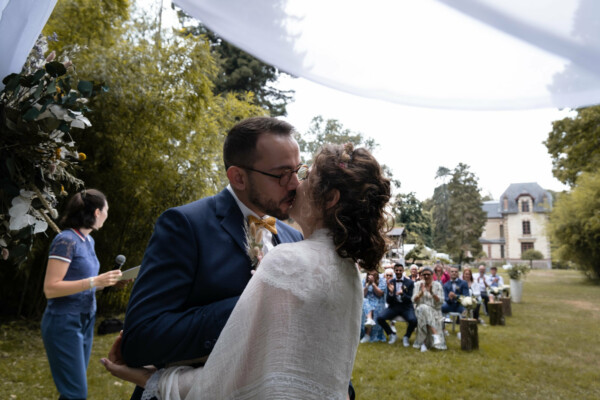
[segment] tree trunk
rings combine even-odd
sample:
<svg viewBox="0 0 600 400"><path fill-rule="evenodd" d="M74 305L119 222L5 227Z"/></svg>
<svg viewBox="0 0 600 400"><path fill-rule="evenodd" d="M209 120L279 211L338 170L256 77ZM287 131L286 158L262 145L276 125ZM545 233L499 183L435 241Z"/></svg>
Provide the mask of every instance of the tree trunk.
<svg viewBox="0 0 600 400"><path fill-rule="evenodd" d="M490 325L505 325L505 320L502 308L502 302L488 302L488 311L489 315Z"/></svg>
<svg viewBox="0 0 600 400"><path fill-rule="evenodd" d="M504 297L502 299L501 297L503 315L507 317L513 316L512 315L511 303L511 299L509 296L508 298Z"/></svg>
<svg viewBox="0 0 600 400"><path fill-rule="evenodd" d="M474 319L464 319L464 318L460 320L461 344L461 349L466 351L479 350L478 335L478 321Z"/></svg>

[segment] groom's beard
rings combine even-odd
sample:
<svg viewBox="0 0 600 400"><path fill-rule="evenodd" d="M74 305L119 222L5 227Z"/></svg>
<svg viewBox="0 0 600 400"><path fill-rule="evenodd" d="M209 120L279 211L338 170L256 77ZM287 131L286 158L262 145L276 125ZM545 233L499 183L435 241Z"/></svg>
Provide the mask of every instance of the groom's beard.
<svg viewBox="0 0 600 400"><path fill-rule="evenodd" d="M278 202L277 200L267 198L257 190L255 190L253 184L249 189L248 197L249 201L258 209L267 215L272 216L280 220L285 220L289 218L289 213L282 211L281 206L286 206L289 211L291 201L295 198L295 191L291 191L282 199Z"/></svg>

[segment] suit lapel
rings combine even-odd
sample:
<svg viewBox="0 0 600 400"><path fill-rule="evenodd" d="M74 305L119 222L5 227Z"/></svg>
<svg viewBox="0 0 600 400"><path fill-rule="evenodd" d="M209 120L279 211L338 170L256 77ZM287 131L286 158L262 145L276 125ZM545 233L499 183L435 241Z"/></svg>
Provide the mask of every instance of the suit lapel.
<svg viewBox="0 0 600 400"><path fill-rule="evenodd" d="M245 237L243 216L233 197L226 188L216 196L216 214L220 221L223 228L231 237L235 243L237 243L240 248L245 251Z"/></svg>

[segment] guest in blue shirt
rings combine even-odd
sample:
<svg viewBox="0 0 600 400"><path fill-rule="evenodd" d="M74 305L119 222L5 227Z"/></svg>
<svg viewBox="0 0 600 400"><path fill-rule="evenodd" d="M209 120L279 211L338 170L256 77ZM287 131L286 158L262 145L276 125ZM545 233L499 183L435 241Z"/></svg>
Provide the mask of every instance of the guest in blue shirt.
<svg viewBox="0 0 600 400"><path fill-rule="evenodd" d="M92 346L96 307L95 289L115 285L121 276L121 270L114 270L98 275L100 266L94 250L94 241L90 234L92 230L100 229L108 216L108 205L104 194L94 188L75 194L68 202L60 223L64 230L55 237L50 248L44 284L44 292L48 302L42 321L42 335L53 378L61 399L87 399L87 386L86 373Z"/></svg>

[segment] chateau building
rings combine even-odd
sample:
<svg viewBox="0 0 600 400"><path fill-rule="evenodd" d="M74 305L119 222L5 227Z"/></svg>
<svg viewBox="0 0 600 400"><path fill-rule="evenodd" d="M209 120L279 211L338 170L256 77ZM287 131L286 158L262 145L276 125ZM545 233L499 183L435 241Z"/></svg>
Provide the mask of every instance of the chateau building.
<svg viewBox="0 0 600 400"><path fill-rule="evenodd" d="M488 201L483 203L483 209L487 214L487 221L480 240L483 251L487 254L489 262L504 261L514 264L521 261L521 254L531 248L539 251L544 255L544 260L534 261L534 267L541 268L551 268L551 261L550 242L546 231L546 227L553 201L551 193L544 189L539 184L534 183L519 183L511 184L501 196L499 201Z"/></svg>

